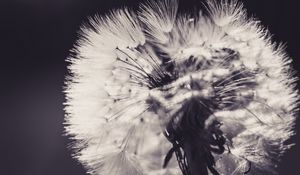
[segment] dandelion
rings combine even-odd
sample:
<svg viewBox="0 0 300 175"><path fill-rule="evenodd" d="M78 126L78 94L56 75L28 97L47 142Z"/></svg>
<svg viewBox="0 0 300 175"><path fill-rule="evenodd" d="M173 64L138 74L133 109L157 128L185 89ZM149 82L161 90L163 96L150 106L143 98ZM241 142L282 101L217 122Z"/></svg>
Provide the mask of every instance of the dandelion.
<svg viewBox="0 0 300 175"><path fill-rule="evenodd" d="M284 51L284 45L272 42L269 32L256 19L248 17L242 4L235 0L207 0L204 6L207 13L200 12L196 15L178 13L178 2L174 0L150 1L141 5L138 11L132 11L126 8L115 10L104 16L96 16L80 29L81 37L74 46L73 55L68 58L70 74L66 81L65 128L68 135L75 140L73 147L75 151L74 155L86 168L89 173L95 175L193 175L224 174L228 175L249 174L276 174L276 168L282 154L292 146L284 142L294 134L293 130L299 98L295 85L296 78L290 66L291 60Z"/></svg>

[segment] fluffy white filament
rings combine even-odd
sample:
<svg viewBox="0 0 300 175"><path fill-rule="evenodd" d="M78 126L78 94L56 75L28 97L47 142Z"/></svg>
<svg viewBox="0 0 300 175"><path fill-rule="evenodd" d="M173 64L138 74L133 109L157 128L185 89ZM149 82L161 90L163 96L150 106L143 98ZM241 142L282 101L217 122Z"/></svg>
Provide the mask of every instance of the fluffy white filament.
<svg viewBox="0 0 300 175"><path fill-rule="evenodd" d="M215 111L211 118L216 118L223 123L222 130L231 141L229 145L230 151L220 155L215 155L216 163L215 169L221 174L240 174L247 169L247 161L252 162L252 168L249 174L276 174L276 166L277 160L290 146L283 143L294 133L293 129L299 97L295 88L295 80L290 69L291 60L285 53L282 46L272 42L267 32L257 20L248 17L241 3L234 1L221 0L223 1L208 0L206 4L208 15L199 14L198 16L182 15L177 13L178 2L173 0L154 1L140 6L140 10L135 13L125 9L116 10L105 16L98 16L90 21L90 25L83 26L80 32L83 36L74 48L75 56L69 57L71 75L67 80L65 109L66 113L65 126L67 132L75 141L74 148L76 152L75 157L86 166L88 173L96 175L175 175L181 173L174 157L165 169L162 168L163 160L171 145L163 135L163 129L170 116L178 109L183 102L194 96L210 96L210 90L195 92L180 92L176 90L171 91L176 96L170 100L166 100L157 89L148 88L146 81L140 81L132 76L140 76L142 66L144 75L153 73L156 65L161 65L162 61L155 50L159 49L179 65L192 56L205 59L210 59L223 53L214 52L223 48L229 48L239 53L239 59L232 62L234 70L247 70L256 72L254 78L250 79L258 85L251 92L253 98L247 106L240 105L237 109ZM226 60L215 62L213 68L196 72L192 70L183 71L178 80L168 86L177 87L190 79L214 83L216 77L225 80L231 76L232 69L222 67ZM146 102L150 95L159 100L170 110L170 114L160 110L154 113L149 110L153 106ZM237 80L219 92L223 93L238 88L240 84ZM246 91L240 90L240 98L246 98ZM222 103L230 103L231 97L224 97Z"/></svg>

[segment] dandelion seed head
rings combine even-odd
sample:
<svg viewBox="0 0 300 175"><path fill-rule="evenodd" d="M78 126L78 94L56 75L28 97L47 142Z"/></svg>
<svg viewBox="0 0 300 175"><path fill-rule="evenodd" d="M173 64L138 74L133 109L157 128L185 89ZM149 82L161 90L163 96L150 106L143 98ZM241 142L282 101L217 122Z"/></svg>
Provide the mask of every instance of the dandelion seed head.
<svg viewBox="0 0 300 175"><path fill-rule="evenodd" d="M90 174L138 175L147 174L163 175L180 174L241 174L276 174L276 167L282 154L291 147L284 142L294 134L293 128L298 107L299 96L295 86L296 79L290 66L291 60L284 51L283 45L272 42L269 32L255 19L248 17L242 3L235 0L231 1L225 0L220 1L208 0L203 10L208 11L207 15L201 12L196 16L178 13L178 0L162 0L142 4L137 12L126 9L115 10L105 16L98 16L90 20L90 25L84 25L79 33L83 36L74 47L75 55L69 57L70 64L69 68L71 75L66 81L65 124L66 131L74 141L75 157L85 166Z"/></svg>

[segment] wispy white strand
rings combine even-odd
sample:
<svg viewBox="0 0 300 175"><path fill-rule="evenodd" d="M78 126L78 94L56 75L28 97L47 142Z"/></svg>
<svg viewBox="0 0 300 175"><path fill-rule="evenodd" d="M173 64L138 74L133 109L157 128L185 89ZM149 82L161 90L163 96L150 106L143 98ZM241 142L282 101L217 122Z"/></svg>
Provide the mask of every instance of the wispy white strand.
<svg viewBox="0 0 300 175"><path fill-rule="evenodd" d="M139 18L145 25L144 31L149 40L156 43L163 44L167 44L169 40L168 33L172 31L177 14L178 4L177 0L164 0L162 1L152 2L150 1L146 4L142 4L140 8Z"/></svg>

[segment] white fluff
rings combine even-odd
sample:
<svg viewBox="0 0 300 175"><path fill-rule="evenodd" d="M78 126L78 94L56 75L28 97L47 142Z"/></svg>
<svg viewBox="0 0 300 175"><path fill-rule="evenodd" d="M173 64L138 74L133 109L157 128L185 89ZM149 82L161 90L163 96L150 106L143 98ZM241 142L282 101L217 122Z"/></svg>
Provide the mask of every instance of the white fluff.
<svg viewBox="0 0 300 175"><path fill-rule="evenodd" d="M285 53L282 46L272 42L267 30L263 28L257 20L248 17L242 4L235 0L231 1L224 0L220 1L208 0L206 4L209 15L201 13L197 16L181 15L177 14L178 4L177 0L165 0L141 5L138 12L132 12L127 9L116 10L105 16L99 16L89 21L95 30L87 25L82 27L80 33L83 37L77 43L73 50L77 55L68 58L70 74L66 81L65 124L66 132L76 141L74 145L76 152L75 156L86 166L88 173L96 175L171 175L180 174L180 170L174 157L165 169L161 168L164 158L171 145L163 135L165 123L169 121L171 114L177 110L185 101L194 96L209 96L211 91L189 92L175 90L171 92L177 96L167 101L158 89L148 89L146 81L131 80L133 75L150 74L154 71L153 65L159 65L163 62L154 50L158 48L179 65L192 55L199 58L209 59L220 54L214 51L224 48L229 48L239 53L239 59L232 62L233 68L229 69L220 67L226 60L219 61L210 69L196 72L192 70L188 70L169 86L178 87L190 78L213 83L215 78L226 79L233 70L245 69L256 72L254 77L249 80L258 83L256 87L249 92L240 90L240 98L246 98L246 93L251 93L254 99L246 106L241 106L237 109L216 111L212 116L223 122L222 129L227 137L231 138L230 153L226 152L220 156L216 155L216 168L220 174L240 174L247 169L246 159L252 162L252 168L250 174L276 174L277 159L291 146L283 143L294 134L293 130L299 97L295 85L295 78L291 72L290 66L291 60ZM160 110L155 113L148 110L151 106L146 101L150 96L159 99L171 113ZM238 81L219 91L224 93L240 86ZM227 102L223 98L223 103L230 103L230 96ZM145 72L141 72L139 66L143 68Z"/></svg>

